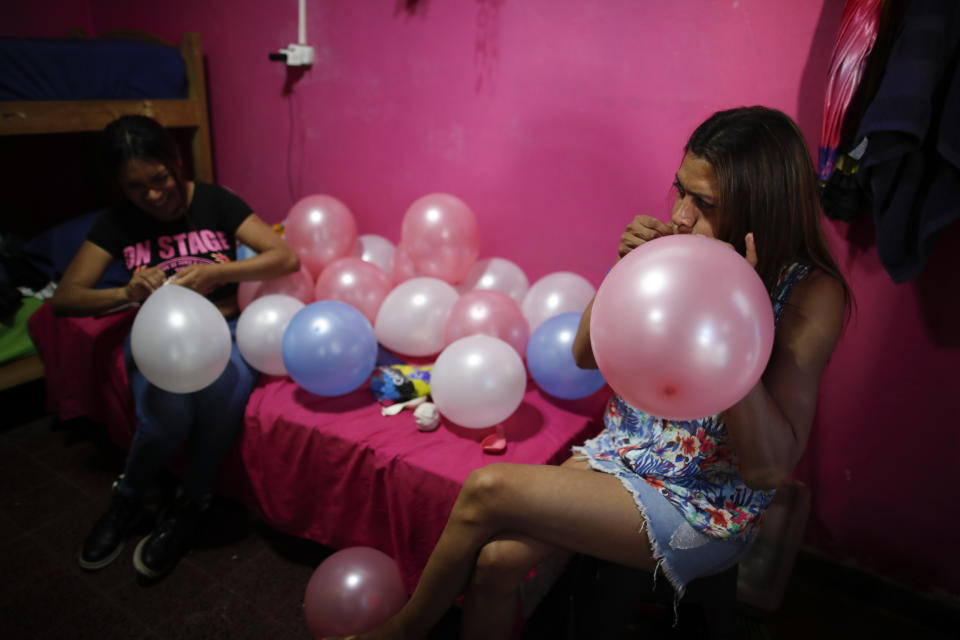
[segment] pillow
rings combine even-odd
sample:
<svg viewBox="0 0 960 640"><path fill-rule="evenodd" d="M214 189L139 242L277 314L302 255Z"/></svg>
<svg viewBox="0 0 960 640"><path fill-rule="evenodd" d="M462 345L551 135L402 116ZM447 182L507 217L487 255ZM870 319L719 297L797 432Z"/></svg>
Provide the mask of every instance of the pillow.
<svg viewBox="0 0 960 640"><path fill-rule="evenodd" d="M53 281L60 282L64 272L84 241L90 229L102 211L95 211L71 219L57 225L39 234L26 243L22 250L25 258L37 269ZM120 260L114 260L108 268L98 285L99 288L123 286L129 281L129 275Z"/></svg>

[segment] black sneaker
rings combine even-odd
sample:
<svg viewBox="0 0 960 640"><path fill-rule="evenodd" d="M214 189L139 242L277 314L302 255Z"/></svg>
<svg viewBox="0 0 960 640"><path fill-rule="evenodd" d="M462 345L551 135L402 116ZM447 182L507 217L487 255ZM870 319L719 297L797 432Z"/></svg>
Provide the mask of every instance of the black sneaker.
<svg viewBox="0 0 960 640"><path fill-rule="evenodd" d="M202 516L209 506L209 500L185 500L178 500L171 510L150 535L140 541L136 548L133 559L134 567L140 574L153 579L161 577L171 570L188 550L199 525Z"/></svg>
<svg viewBox="0 0 960 640"><path fill-rule="evenodd" d="M128 497L116 490L116 483L114 483L114 493L110 507L98 520L85 540L78 559L80 566L88 570L96 570L105 567L115 560L123 549L126 539L140 520L143 512L141 500Z"/></svg>

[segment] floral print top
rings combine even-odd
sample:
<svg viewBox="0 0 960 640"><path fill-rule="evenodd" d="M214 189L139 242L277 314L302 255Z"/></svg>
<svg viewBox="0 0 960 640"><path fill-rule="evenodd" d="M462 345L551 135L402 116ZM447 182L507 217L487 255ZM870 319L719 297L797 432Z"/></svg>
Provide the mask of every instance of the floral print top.
<svg viewBox="0 0 960 640"><path fill-rule="evenodd" d="M726 538L755 536L762 515L772 499L774 491L753 490L746 486L738 470L738 462L721 415L686 421L667 420L650 415L634 407L615 394L607 404L604 419L605 428L598 436L575 448L575 453L586 455L594 468L634 481L644 481L656 489L681 512L694 528L710 536ZM779 319L793 286L809 272L809 267L795 263L782 271L772 296L775 320Z"/></svg>

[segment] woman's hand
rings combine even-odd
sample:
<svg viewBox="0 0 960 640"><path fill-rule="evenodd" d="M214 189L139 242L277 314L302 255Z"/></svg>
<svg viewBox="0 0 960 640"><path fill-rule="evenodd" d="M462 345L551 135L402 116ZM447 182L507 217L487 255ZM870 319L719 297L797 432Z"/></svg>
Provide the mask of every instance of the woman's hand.
<svg viewBox="0 0 960 640"><path fill-rule="evenodd" d="M124 288L125 297L131 302L141 302L163 284L166 278L164 271L158 267L151 267L142 269L136 272Z"/></svg>
<svg viewBox="0 0 960 640"><path fill-rule="evenodd" d="M756 269L758 262L756 247L754 236L752 232L745 235L745 252L744 257L749 264L755 269ZM732 243L722 242L727 246L736 252L735 246Z"/></svg>
<svg viewBox="0 0 960 640"><path fill-rule="evenodd" d="M185 287L205 295L221 284L218 271L218 265L212 264L192 264L176 272L176 274L170 278L170 283Z"/></svg>
<svg viewBox="0 0 960 640"><path fill-rule="evenodd" d="M672 226L656 218L645 215L638 215L629 223L621 237L619 247L619 258L623 257L628 253L642 244L656 238L668 235L672 235L675 231Z"/></svg>
<svg viewBox="0 0 960 640"><path fill-rule="evenodd" d="M752 232L745 235L745 258L750 265L755 269L756 269L758 262L757 253L754 235Z"/></svg>

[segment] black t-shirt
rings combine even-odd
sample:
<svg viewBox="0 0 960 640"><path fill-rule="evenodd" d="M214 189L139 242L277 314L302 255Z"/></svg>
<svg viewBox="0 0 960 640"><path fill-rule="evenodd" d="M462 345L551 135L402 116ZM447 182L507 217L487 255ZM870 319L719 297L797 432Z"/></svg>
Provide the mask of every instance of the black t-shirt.
<svg viewBox="0 0 960 640"><path fill-rule="evenodd" d="M193 198L185 216L169 222L157 221L128 203L108 209L96 220L86 239L119 259L131 276L142 268L160 266L169 277L190 264L224 263L236 260L236 230L253 211L240 197L219 186L203 183L195 183ZM213 299L220 299L236 293L236 282L218 288L208 296Z"/></svg>

